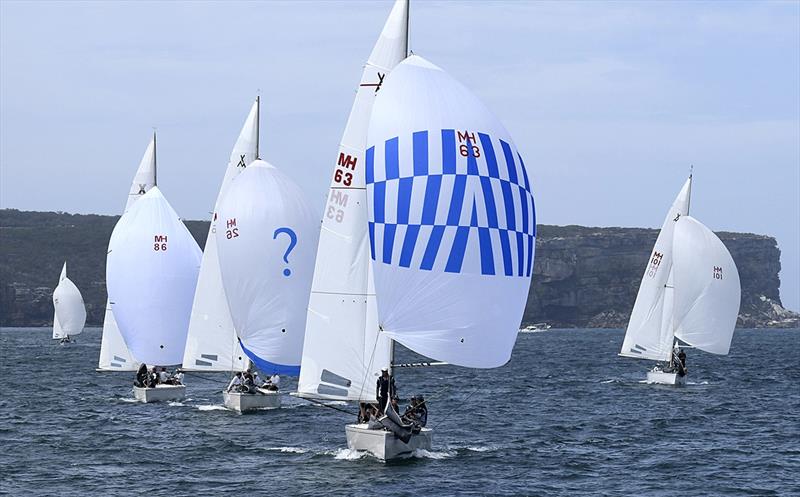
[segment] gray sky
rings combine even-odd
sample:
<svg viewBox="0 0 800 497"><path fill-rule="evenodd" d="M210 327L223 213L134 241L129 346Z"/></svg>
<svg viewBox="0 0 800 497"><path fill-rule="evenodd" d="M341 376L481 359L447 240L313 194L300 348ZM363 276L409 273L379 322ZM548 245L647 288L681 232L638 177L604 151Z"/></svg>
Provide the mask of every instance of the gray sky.
<svg viewBox="0 0 800 497"><path fill-rule="evenodd" d="M696 168L691 213L713 229L775 235L782 250L782 296L786 306L800 310L800 2L411 2L411 49L450 72L479 95L508 127L532 174L539 223L657 227L693 164ZM129 184L154 126L159 130L159 185L183 218L204 219L211 210L230 149L258 88L262 95L262 155L292 176L321 210L336 150L363 64L392 5L384 2L14 2L0 1L0 207L110 214L121 212Z"/></svg>

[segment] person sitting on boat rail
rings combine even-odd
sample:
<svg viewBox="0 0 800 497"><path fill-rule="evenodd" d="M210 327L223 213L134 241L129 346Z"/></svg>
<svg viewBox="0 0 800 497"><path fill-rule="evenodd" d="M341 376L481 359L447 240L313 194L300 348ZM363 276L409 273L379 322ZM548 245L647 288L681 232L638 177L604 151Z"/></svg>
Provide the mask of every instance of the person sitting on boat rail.
<svg viewBox="0 0 800 497"><path fill-rule="evenodd" d="M242 382L241 380L242 374L241 372L236 372L229 384L227 388L227 392L233 391L238 392L240 386Z"/></svg>
<svg viewBox="0 0 800 497"><path fill-rule="evenodd" d="M382 368L381 375L377 380L376 389L376 399L378 402L378 407L379 413L383 413L390 397L396 396L396 385L393 376L390 375L388 368Z"/></svg>
<svg viewBox="0 0 800 497"><path fill-rule="evenodd" d="M147 387L148 379L148 372L146 364L142 363L139 367L137 371L135 379L134 386L141 388Z"/></svg>
<svg viewBox="0 0 800 497"><path fill-rule="evenodd" d="M426 404L423 395L411 396L410 404L406 409L402 417L406 421L420 427L425 427L427 423L427 417L428 413Z"/></svg>
<svg viewBox="0 0 800 497"><path fill-rule="evenodd" d="M168 381L170 376L168 372L167 371L166 367L162 367L160 372L158 375L158 383L166 384Z"/></svg>
<svg viewBox="0 0 800 497"><path fill-rule="evenodd" d="M263 389L273 391L278 391L280 383L280 376L276 373L272 374L264 383L261 387Z"/></svg>
<svg viewBox="0 0 800 497"><path fill-rule="evenodd" d="M686 354L683 349L679 349L677 356L678 361L676 365L678 370L678 376L685 376L687 371L686 366Z"/></svg>

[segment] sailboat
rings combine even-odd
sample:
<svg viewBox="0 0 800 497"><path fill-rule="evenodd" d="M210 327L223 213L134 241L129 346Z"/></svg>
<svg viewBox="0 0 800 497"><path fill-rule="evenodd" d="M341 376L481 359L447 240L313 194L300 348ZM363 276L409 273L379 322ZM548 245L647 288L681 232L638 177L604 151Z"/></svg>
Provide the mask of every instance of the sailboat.
<svg viewBox="0 0 800 497"><path fill-rule="evenodd" d="M264 373L297 376L299 372L313 264L314 251L317 241L314 216L299 187L276 167L262 160L255 160L230 183L218 206L218 226L215 234L223 289L241 348L254 367ZM280 407L280 392L261 389L258 393L223 392L225 405L237 411L245 411L261 407Z"/></svg>
<svg viewBox="0 0 800 497"><path fill-rule="evenodd" d="M684 385L686 380L685 358L679 358L682 343L707 352L720 355L728 354L740 306L741 288L737 268L728 250L713 232L689 214L692 180L690 175L672 205L665 219L645 270L627 328L620 356L660 361L647 375L647 382L670 385Z"/></svg>
<svg viewBox="0 0 800 497"><path fill-rule="evenodd" d="M109 299L118 326L128 348L137 359L147 364L164 366L179 364L183 356L192 304L201 258L201 252L195 240L157 186L153 186L118 221L111 235L107 258L107 283ZM185 386L160 384L156 388L134 387L135 399L145 402L182 399L185 395Z"/></svg>
<svg viewBox="0 0 800 497"><path fill-rule="evenodd" d="M54 314L53 323L53 339L58 339L62 344L72 342L71 338L81 333L84 327L86 319L86 312L83 298L79 290L76 286L67 276L67 267L65 261L60 275L59 282L53 293Z"/></svg>
<svg viewBox="0 0 800 497"><path fill-rule="evenodd" d="M109 300L107 298L102 335L99 362L97 372L115 371L136 371L140 364L130 353L120 332ZM154 131L152 138L145 151L132 181L123 213L127 212L139 198L156 185L156 159L156 135Z"/></svg>
<svg viewBox="0 0 800 497"><path fill-rule="evenodd" d="M253 161L258 158L260 100L258 97L252 106L231 153L213 211L200 267L198 282L194 298L185 349L182 362L182 369L188 371L208 372L223 371L228 372L246 370L250 362L239 345L238 340L223 286L218 255L216 232L220 227L218 221L218 212L220 203L232 181ZM265 407L268 401L267 397L259 396L259 398L253 397L245 407Z"/></svg>

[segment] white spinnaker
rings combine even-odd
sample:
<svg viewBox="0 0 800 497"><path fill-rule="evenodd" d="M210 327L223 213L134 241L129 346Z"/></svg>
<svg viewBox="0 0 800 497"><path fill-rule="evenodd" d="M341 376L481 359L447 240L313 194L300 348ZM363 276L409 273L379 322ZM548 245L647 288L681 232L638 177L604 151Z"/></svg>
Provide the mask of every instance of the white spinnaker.
<svg viewBox="0 0 800 497"><path fill-rule="evenodd" d="M356 95L342 138L323 216L308 312L301 370L297 392L302 397L359 400L374 400L374 381L381 368L389 365L391 354L391 340L379 334L373 278L370 264L364 167L367 130L373 103L384 78L407 55L408 25L408 0L397 0L364 68Z"/></svg>
<svg viewBox="0 0 800 497"><path fill-rule="evenodd" d="M739 275L735 264L727 248L712 231L691 216L682 216L675 226L673 266L675 289L674 319L676 337L692 346L710 353L724 355L728 354L739 311L741 294Z"/></svg>
<svg viewBox="0 0 800 497"><path fill-rule="evenodd" d="M135 371L140 363L130 353L120 332L109 300L107 300L104 319L98 370L105 371ZM154 134L141 160L131 184L123 213L128 211L135 202L151 188L156 185L156 138Z"/></svg>
<svg viewBox="0 0 800 497"><path fill-rule="evenodd" d="M121 333L129 349L138 360L152 365L171 365L180 363L184 352L193 296L197 280L201 252L193 237L158 188L154 186L144 195L120 218L111 236L107 261L107 278L109 297Z"/></svg>
<svg viewBox="0 0 800 497"><path fill-rule="evenodd" d="M60 277L60 281L53 293L54 312L53 339L59 339L68 335L73 336L80 334L83 330L86 319L86 312L83 298L79 290L67 276L66 271L66 263L65 261Z"/></svg>
<svg viewBox="0 0 800 497"><path fill-rule="evenodd" d="M673 269L673 237L675 224L682 217L688 214L691 192L691 177L689 177L678 194L667 214L645 269L620 352L622 356L655 360L668 360L671 356L673 345L673 326L672 311L673 293L669 282Z"/></svg>
<svg viewBox="0 0 800 497"><path fill-rule="evenodd" d="M315 217L298 186L278 169L262 160L255 160L234 179L218 207L218 228L216 232L219 262L225 292L236 331L250 360L262 371L298 375L301 358L317 233Z"/></svg>
<svg viewBox="0 0 800 497"><path fill-rule="evenodd" d="M375 101L369 128L366 155L367 192L372 256L380 324L388 337L425 356L457 365L481 368L499 367L509 361L527 300L532 271L535 236L535 210L527 171L508 132L476 96L438 67L417 56L409 56L388 75Z"/></svg>
<svg viewBox="0 0 800 497"><path fill-rule="evenodd" d="M218 206L232 180L252 162L257 159L259 102L257 99L250 111L233 148L215 204L203 254L183 359L183 369L199 371L225 371L242 370L247 367L247 360L239 345L224 290L219 265L216 235Z"/></svg>

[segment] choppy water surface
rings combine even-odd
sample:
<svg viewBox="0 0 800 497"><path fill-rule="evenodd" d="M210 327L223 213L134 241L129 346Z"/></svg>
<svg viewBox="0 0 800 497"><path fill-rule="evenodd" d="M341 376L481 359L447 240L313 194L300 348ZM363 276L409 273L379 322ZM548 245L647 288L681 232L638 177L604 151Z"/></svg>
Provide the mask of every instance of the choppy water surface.
<svg viewBox="0 0 800 497"><path fill-rule="evenodd" d="M800 330L737 330L730 356L720 357L689 350L690 381L683 389L642 384L647 363L617 357L623 332L599 330L556 330L519 336L511 363L495 370L473 370L449 366L398 371L397 380L401 396L424 392L430 400L430 425L435 429L433 450L390 464L347 450L343 427L351 416L285 395L283 408L240 416L222 409L220 390L228 375L187 376L187 400L177 403L144 405L132 402L131 374L96 373L100 330L87 330L74 345L60 346L50 342L50 329L3 329L0 333L1 408L0 425L0 492L21 495L197 495L209 493L283 495L658 495L800 495ZM399 361L413 359L407 351L399 352Z"/></svg>

